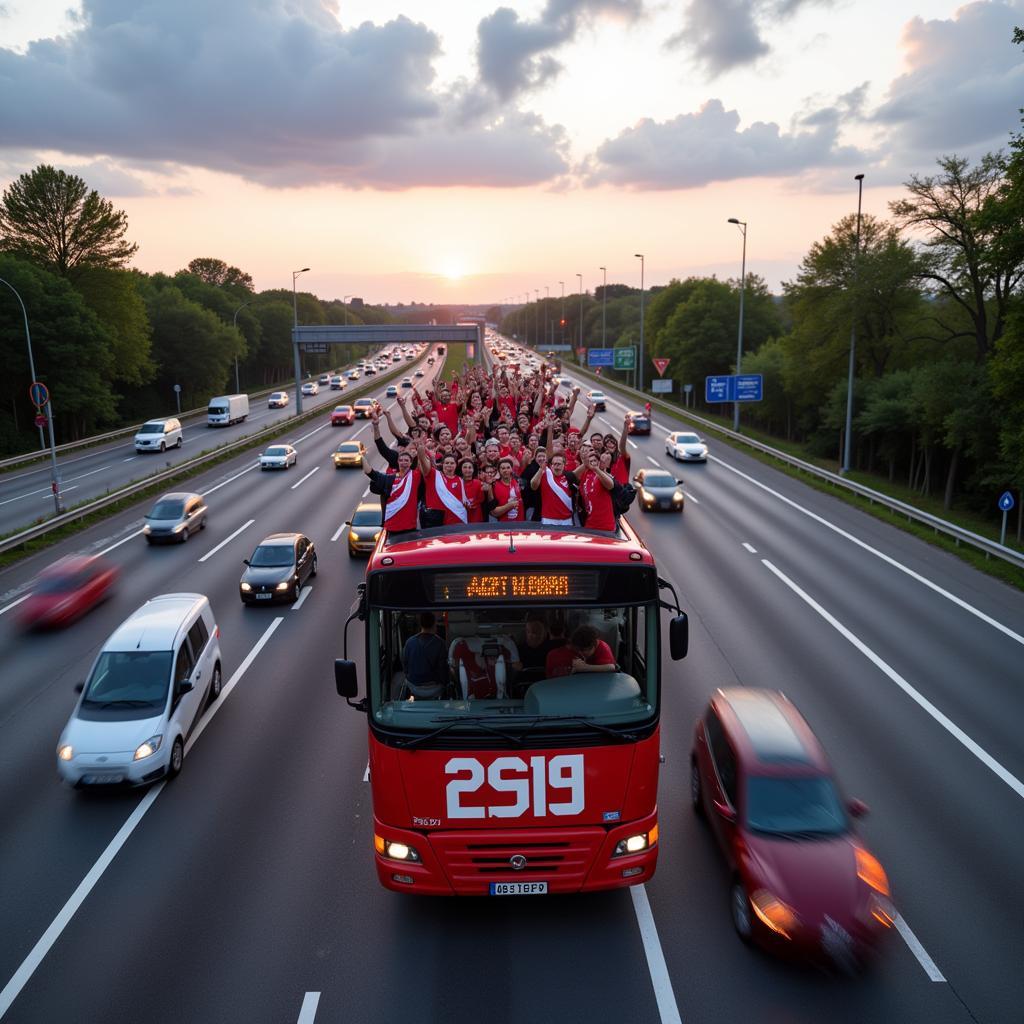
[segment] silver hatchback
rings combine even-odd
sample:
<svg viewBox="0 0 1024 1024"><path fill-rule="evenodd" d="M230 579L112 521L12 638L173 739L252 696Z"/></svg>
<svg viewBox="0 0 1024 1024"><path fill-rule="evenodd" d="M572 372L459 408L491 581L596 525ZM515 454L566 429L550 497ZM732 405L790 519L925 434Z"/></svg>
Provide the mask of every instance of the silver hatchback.
<svg viewBox="0 0 1024 1024"><path fill-rule="evenodd" d="M208 509L202 496L198 494L187 492L171 492L161 497L147 515L143 533L148 543L172 542L185 543L191 534L205 528Z"/></svg>

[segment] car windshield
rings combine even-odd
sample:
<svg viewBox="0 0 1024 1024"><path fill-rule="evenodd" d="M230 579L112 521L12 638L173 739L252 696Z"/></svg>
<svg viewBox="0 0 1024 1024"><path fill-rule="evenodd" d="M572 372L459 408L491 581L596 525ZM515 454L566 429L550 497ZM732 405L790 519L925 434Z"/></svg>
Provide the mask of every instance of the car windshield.
<svg viewBox="0 0 1024 1024"><path fill-rule="evenodd" d="M119 652L104 651L100 656L85 688L82 706L94 709L99 708L134 707L156 712L162 710L165 705L170 682L172 651L146 652L137 651Z"/></svg>
<svg viewBox="0 0 1024 1024"><path fill-rule="evenodd" d="M650 473L645 475L643 481L645 486L650 487L664 488L677 486L674 478L666 473Z"/></svg>
<svg viewBox="0 0 1024 1024"><path fill-rule="evenodd" d="M141 426L138 433L143 434L163 433L164 429L163 423L160 422L156 423L146 423Z"/></svg>
<svg viewBox="0 0 1024 1024"><path fill-rule="evenodd" d="M752 830L772 835L829 836L844 833L848 828L847 818L833 780L827 776L803 777L752 776L747 783L747 823Z"/></svg>
<svg viewBox="0 0 1024 1024"><path fill-rule="evenodd" d="M271 398L275 400L280 400L286 396L282 393L279 392L272 394Z"/></svg>
<svg viewBox="0 0 1024 1024"><path fill-rule="evenodd" d="M358 441L340 444L336 450L340 453L356 453L360 450Z"/></svg>
<svg viewBox="0 0 1024 1024"><path fill-rule="evenodd" d="M348 406L336 406L334 412L345 414L350 412L351 408Z"/></svg>
<svg viewBox="0 0 1024 1024"><path fill-rule="evenodd" d="M40 578L34 591L38 594L49 594L70 593L89 582L92 575L90 570L53 572Z"/></svg>
<svg viewBox="0 0 1024 1024"><path fill-rule="evenodd" d="M180 518L183 513L183 501L179 499L171 500L164 499L157 502L150 513L150 519L173 519Z"/></svg>
<svg viewBox="0 0 1024 1024"><path fill-rule="evenodd" d="M266 450L265 454L269 456L283 456L287 454L287 449L283 447L271 447Z"/></svg>
<svg viewBox="0 0 1024 1024"><path fill-rule="evenodd" d="M357 510L353 516L352 521L352 526L380 526L382 522L381 512L379 508Z"/></svg>
<svg viewBox="0 0 1024 1024"><path fill-rule="evenodd" d="M263 568L280 567L287 567L294 564L294 548L289 544L261 544L253 553L250 559L250 566Z"/></svg>
<svg viewBox="0 0 1024 1024"><path fill-rule="evenodd" d="M700 442L698 435L690 433L680 433L676 435L676 443L689 444L699 444Z"/></svg>

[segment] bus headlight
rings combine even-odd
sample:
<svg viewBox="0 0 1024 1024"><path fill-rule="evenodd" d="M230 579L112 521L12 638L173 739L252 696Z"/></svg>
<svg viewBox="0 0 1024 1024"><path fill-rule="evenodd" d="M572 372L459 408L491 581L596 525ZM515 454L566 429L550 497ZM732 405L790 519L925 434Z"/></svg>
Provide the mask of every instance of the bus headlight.
<svg viewBox="0 0 1024 1024"><path fill-rule="evenodd" d="M654 846L658 839L658 827L656 826L647 833L640 833L621 840L617 843L612 856L617 857L643 852Z"/></svg>
<svg viewBox="0 0 1024 1024"><path fill-rule="evenodd" d="M411 862L420 862L419 854L414 848L403 843L387 840L380 836L375 834L374 839L375 850L379 855L397 860Z"/></svg>

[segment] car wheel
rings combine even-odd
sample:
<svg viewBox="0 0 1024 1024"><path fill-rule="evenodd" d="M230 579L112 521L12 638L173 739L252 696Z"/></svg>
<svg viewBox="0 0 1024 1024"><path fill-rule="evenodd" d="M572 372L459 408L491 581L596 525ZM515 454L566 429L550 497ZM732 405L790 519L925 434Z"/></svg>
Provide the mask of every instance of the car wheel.
<svg viewBox="0 0 1024 1024"><path fill-rule="evenodd" d="M220 664L216 663L214 669L210 689L208 701L208 705L211 704L219 698L222 688L222 673Z"/></svg>
<svg viewBox="0 0 1024 1024"><path fill-rule="evenodd" d="M207 523L206 516L203 516L200 523L200 530L205 530Z"/></svg>
<svg viewBox="0 0 1024 1024"><path fill-rule="evenodd" d="M166 450L166 446L164 442L161 442L159 451L162 455Z"/></svg>
<svg viewBox="0 0 1024 1024"><path fill-rule="evenodd" d="M691 804L696 815L701 818L705 817L705 810L702 798L702 787L699 768L696 758L691 758L691 775L690 788Z"/></svg>
<svg viewBox="0 0 1024 1024"><path fill-rule="evenodd" d="M348 552L350 559L356 559L357 556L354 550L350 547L349 546L348 551Z"/></svg>
<svg viewBox="0 0 1024 1024"><path fill-rule="evenodd" d="M180 774L183 762L184 751L182 738L177 736L172 746L167 772L168 778L173 778Z"/></svg>
<svg viewBox="0 0 1024 1024"><path fill-rule="evenodd" d="M187 526L182 530L180 543L185 544L189 537L189 530Z"/></svg>
<svg viewBox="0 0 1024 1024"><path fill-rule="evenodd" d="M300 597L302 590L302 585L301 580L296 580L294 588L292 597L293 603L298 601Z"/></svg>
<svg viewBox="0 0 1024 1024"><path fill-rule="evenodd" d="M314 555L312 562L310 574L311 577L316 577L318 570L318 564L316 555Z"/></svg>
<svg viewBox="0 0 1024 1024"><path fill-rule="evenodd" d="M183 438L179 437L177 440L175 447L180 449L182 446L183 442Z"/></svg>
<svg viewBox="0 0 1024 1024"><path fill-rule="evenodd" d="M737 933L743 942L747 943L751 941L752 933L752 926L751 905L744 887L738 878L734 878L730 892L730 904L733 923Z"/></svg>

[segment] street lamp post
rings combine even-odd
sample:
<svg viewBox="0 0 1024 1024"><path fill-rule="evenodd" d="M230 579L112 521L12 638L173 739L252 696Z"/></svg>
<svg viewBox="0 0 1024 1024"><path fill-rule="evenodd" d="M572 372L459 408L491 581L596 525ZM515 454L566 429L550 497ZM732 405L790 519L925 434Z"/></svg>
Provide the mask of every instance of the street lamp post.
<svg viewBox="0 0 1024 1024"><path fill-rule="evenodd" d="M240 311L256 300L250 300L244 303L235 310L233 316L233 329L237 331L237 318ZM240 393L239 364L237 353L235 359L236 393Z"/></svg>
<svg viewBox="0 0 1024 1024"><path fill-rule="evenodd" d="M853 399L855 368L856 324L856 316L854 311L851 326L851 331L847 402L844 437L844 445L842 466L840 471L842 476L848 474L850 470ZM856 287L858 275L861 225L862 196L864 173L855 175L855 179L858 183L858 203L856 227L856 246L854 256L854 283Z"/></svg>
<svg viewBox="0 0 1024 1024"><path fill-rule="evenodd" d="M549 286L545 286L545 290L546 296L545 300L544 315L545 330L549 345L554 345L553 326L550 314L549 302L550 298L550 291Z"/></svg>
<svg viewBox="0 0 1024 1024"><path fill-rule="evenodd" d="M540 323L539 289L534 289L535 303L534 327L535 345L541 345Z"/></svg>
<svg viewBox="0 0 1024 1024"><path fill-rule="evenodd" d="M644 281L645 259L644 254L635 254L635 257L640 259L641 263L641 286L640 309L640 327L639 356L637 365L636 376L639 390L644 391L644 304L645 294Z"/></svg>
<svg viewBox="0 0 1024 1024"><path fill-rule="evenodd" d="M560 281L561 291L560 337L560 341L563 346L565 343L565 288L564 281Z"/></svg>
<svg viewBox="0 0 1024 1024"><path fill-rule="evenodd" d="M602 265L599 269L603 271L602 298L602 347L606 347L606 311L607 289L607 268Z"/></svg>
<svg viewBox="0 0 1024 1024"><path fill-rule="evenodd" d="M745 257L747 230L747 223L734 218L729 218L728 222L738 226L743 236L741 271L741 286L736 367L735 371L738 376L741 371L741 366L743 343L744 310L745 290ZM738 433L740 422L740 404L738 400L734 402L734 420L733 429Z"/></svg>
<svg viewBox="0 0 1024 1024"><path fill-rule="evenodd" d="M296 281L298 276L311 269L307 267L292 272L293 282L293 347L296 390L296 415L301 415L302 411L301 376L301 361L297 337L297 302Z"/></svg>
<svg viewBox="0 0 1024 1024"><path fill-rule="evenodd" d="M59 515L65 511L60 494L60 484L57 467L53 422L53 413L52 398L48 398L45 404L49 440L51 463L51 487L55 504L55 513ZM26 337L30 370L32 382L36 383L36 377L29 325L26 308L20 295L13 285L1 277L0 282L7 286L16 297L22 310ZM42 426L40 429L41 448L44 447L42 435Z"/></svg>
<svg viewBox="0 0 1024 1024"><path fill-rule="evenodd" d="M579 303L580 307L579 314L579 342L577 348L584 349L583 328L583 281L582 274L576 273L579 283Z"/></svg>

